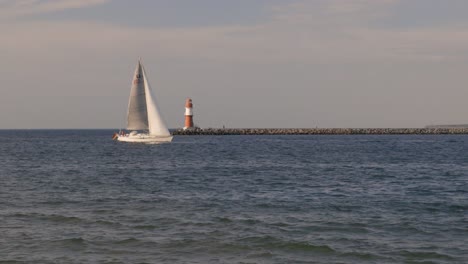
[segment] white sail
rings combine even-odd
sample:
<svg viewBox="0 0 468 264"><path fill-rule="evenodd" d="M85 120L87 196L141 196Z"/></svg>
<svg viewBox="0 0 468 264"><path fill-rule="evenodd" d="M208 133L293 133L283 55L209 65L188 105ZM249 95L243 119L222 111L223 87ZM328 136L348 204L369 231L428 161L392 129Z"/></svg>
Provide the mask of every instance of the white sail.
<svg viewBox="0 0 468 264"><path fill-rule="evenodd" d="M157 136L170 136L170 133L161 115L154 97L150 86L148 81L146 75L144 68L142 67L143 76L143 80L146 97L146 102L148 122L149 134Z"/></svg>
<svg viewBox="0 0 468 264"><path fill-rule="evenodd" d="M139 61L135 70L129 101L127 117L127 130L148 130L148 116L147 111L146 92L143 75L143 70L140 62Z"/></svg>

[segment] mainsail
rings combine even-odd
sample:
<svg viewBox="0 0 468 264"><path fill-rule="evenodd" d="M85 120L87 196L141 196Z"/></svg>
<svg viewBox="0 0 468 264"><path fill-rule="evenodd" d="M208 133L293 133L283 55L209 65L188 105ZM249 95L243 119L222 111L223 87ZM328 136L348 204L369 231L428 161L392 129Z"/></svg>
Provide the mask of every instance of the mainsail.
<svg viewBox="0 0 468 264"><path fill-rule="evenodd" d="M146 90L144 86L142 64L141 66L140 60L137 65L132 83L132 87L131 89L128 108L127 123L127 130L148 130L148 119L146 99Z"/></svg>
<svg viewBox="0 0 468 264"><path fill-rule="evenodd" d="M170 136L170 133L161 115L154 97L151 88L147 79L145 71L140 61L139 60L135 73L132 86L128 110L128 119L127 130L149 130L149 135L160 136Z"/></svg>

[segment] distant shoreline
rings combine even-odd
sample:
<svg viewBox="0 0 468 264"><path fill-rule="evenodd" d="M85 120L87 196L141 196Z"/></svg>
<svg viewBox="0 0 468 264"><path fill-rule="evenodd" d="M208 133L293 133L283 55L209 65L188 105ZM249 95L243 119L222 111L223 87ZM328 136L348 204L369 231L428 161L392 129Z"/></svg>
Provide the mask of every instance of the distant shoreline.
<svg viewBox="0 0 468 264"><path fill-rule="evenodd" d="M267 128L263 129L259 128L226 128L222 129L214 128L207 128L205 129L200 129L186 130L178 129L172 132L173 135L431 135L454 134L468 134L468 128L283 128Z"/></svg>

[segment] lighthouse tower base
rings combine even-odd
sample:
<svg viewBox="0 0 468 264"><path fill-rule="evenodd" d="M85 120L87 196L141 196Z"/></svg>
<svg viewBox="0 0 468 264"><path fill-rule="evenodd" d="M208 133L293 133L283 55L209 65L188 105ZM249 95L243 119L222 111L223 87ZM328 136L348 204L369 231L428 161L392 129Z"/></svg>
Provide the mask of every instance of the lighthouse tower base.
<svg viewBox="0 0 468 264"><path fill-rule="evenodd" d="M195 130L199 129L199 127L193 126L189 127L184 127L183 130Z"/></svg>

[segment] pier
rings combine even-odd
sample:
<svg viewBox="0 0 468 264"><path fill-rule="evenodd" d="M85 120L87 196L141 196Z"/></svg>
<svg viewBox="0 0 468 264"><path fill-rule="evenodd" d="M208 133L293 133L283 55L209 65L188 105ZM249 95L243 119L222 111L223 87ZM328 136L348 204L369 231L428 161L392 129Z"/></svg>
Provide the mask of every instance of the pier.
<svg viewBox="0 0 468 264"><path fill-rule="evenodd" d="M172 132L173 135L433 135L456 134L468 134L468 128L208 128L202 129L199 128L195 129L187 129L189 130L178 129Z"/></svg>

